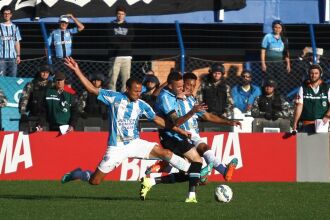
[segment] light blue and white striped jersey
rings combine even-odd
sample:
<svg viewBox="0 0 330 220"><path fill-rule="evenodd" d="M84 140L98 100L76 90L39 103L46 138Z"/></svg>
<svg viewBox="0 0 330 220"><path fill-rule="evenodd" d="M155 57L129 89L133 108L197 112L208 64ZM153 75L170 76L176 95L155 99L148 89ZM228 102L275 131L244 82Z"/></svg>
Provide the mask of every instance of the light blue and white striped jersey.
<svg viewBox="0 0 330 220"><path fill-rule="evenodd" d="M197 122L198 117L200 117L204 115L205 111L201 111L203 112L198 112L194 114L191 118L181 125L180 128L184 129L184 130L193 132L198 134L199 133L198 120ZM178 112L182 115L177 115L180 117L187 114L194 106L196 102L195 98L192 96L186 96L186 98L184 99L178 99L179 109L179 111Z"/></svg>
<svg viewBox="0 0 330 220"><path fill-rule="evenodd" d="M17 55L15 47L15 43L21 40L21 37L19 29L16 25L12 23L10 24L1 23L0 26L0 40L0 58L3 59L15 59Z"/></svg>
<svg viewBox="0 0 330 220"><path fill-rule="evenodd" d="M57 58L63 58L71 56L72 52L72 35L77 33L79 32L77 27L73 27L75 28L67 29L64 31L63 31L60 29L53 30L48 38L48 45L51 47L53 43L55 50L55 54Z"/></svg>
<svg viewBox="0 0 330 220"><path fill-rule="evenodd" d="M149 104L139 99L135 101L130 101L126 94L124 93L115 92L111 90L100 89L99 92L98 99L104 103L109 106L109 129L108 146L117 146L117 142L124 142L122 143L127 144L131 141L139 137L138 125L138 121L142 115L146 115L147 119L152 120L157 116Z"/></svg>

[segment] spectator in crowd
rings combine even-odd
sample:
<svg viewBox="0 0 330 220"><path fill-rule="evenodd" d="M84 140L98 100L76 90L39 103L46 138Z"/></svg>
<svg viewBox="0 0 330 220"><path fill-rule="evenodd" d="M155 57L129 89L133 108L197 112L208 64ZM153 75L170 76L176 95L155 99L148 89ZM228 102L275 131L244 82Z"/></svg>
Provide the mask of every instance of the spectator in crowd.
<svg viewBox="0 0 330 220"><path fill-rule="evenodd" d="M261 91L260 87L252 84L252 76L251 72L247 70L243 70L241 74L240 81L240 85L237 85L232 88L231 93L234 103L234 108L237 108L243 113L251 112L252 106L256 98L261 95Z"/></svg>
<svg viewBox="0 0 330 220"><path fill-rule="evenodd" d="M69 125L67 132L73 131L77 121L77 102L75 96L65 91L64 90L65 80L66 78L65 74L61 72L57 72L54 78L56 81L54 87L47 90L46 95L47 116L48 124L49 122L49 127L51 131L59 131L61 125Z"/></svg>
<svg viewBox="0 0 330 220"><path fill-rule="evenodd" d="M5 107L7 104L7 99L3 91L2 90L1 88L0 91L0 108L3 107Z"/></svg>
<svg viewBox="0 0 330 220"><path fill-rule="evenodd" d="M155 90L159 88L160 84L159 80L158 79L155 75L146 75L144 79L143 86L145 87L145 91L141 93L141 99L145 101L153 108L157 97L157 95L154 95Z"/></svg>
<svg viewBox="0 0 330 220"><path fill-rule="evenodd" d="M18 26L17 26L11 22L12 15L12 9L8 6L3 6L1 10L2 16L3 14L4 22L0 24L1 31L0 32L1 36L0 41L0 47L2 48L0 51L0 76L11 76L16 77L17 73L17 64L19 64L21 60L20 57L20 40L22 39L20 33Z"/></svg>
<svg viewBox="0 0 330 220"><path fill-rule="evenodd" d="M84 25L76 18L71 14L65 14L67 15L62 15L59 19L59 28L52 31L48 38L48 43L49 47L54 46L55 51L55 55L63 64L63 58L68 57L72 55L72 35L82 31L83 29L84 31ZM68 28L69 23L69 19L72 19L76 25L76 27L72 28Z"/></svg>
<svg viewBox="0 0 330 220"><path fill-rule="evenodd" d="M109 57L111 57L111 61L114 63L109 73L110 80L109 84L109 88L114 91L116 90L116 84L120 72L121 80L121 90L123 93L126 89L125 83L130 76L132 55L131 57L131 43L134 36L134 32L131 26L125 21L126 13L126 9L122 7L118 7L116 10L116 20L112 21L111 25L110 34L111 41L109 51Z"/></svg>
<svg viewBox="0 0 330 220"><path fill-rule="evenodd" d="M233 100L231 94L230 87L226 83L223 77L225 70L224 66L221 64L213 64L210 68L208 75L203 78L200 86L197 92L196 97L199 103L205 103L208 107L207 111L212 113L221 117L228 117L232 115L233 107Z"/></svg>
<svg viewBox="0 0 330 220"><path fill-rule="evenodd" d="M65 91L73 95L77 95L75 94L77 93L75 89L73 88L72 87L71 79L70 78L66 78L64 87L64 91Z"/></svg>
<svg viewBox="0 0 330 220"><path fill-rule="evenodd" d="M262 71L266 74L267 78L274 78L277 82L281 82L281 80L285 80L284 73L287 72L291 72L291 68L290 61L288 46L288 39L284 35L284 28L283 23L279 20L274 20L272 24L272 28L273 32L265 35L262 41L261 48L261 63ZM284 59L286 63L286 69L283 64Z"/></svg>
<svg viewBox="0 0 330 220"><path fill-rule="evenodd" d="M312 64L309 69L309 79L305 81L299 89L296 99L296 104L295 108L293 126L293 130L298 130L298 121L302 121L302 126L299 130L304 132L313 133L315 132L315 120L320 119L322 120L324 124L328 123L330 116L329 101L330 103L330 93L329 88L327 84L321 80L322 74L322 70L321 66L317 64Z"/></svg>
<svg viewBox="0 0 330 220"><path fill-rule="evenodd" d="M70 14L68 14L60 16L59 21L59 28L56 29L51 32L48 38L48 44L50 48L55 50L55 56L54 61L55 71L63 72L67 72L66 67L63 63L63 58L68 57L72 55L73 35L84 30L84 26L74 15ZM70 28L68 28L70 20L71 19L75 22L76 27ZM71 79L71 75L70 73L68 78L69 80Z"/></svg>
<svg viewBox="0 0 330 220"><path fill-rule="evenodd" d="M261 96L257 97L253 105L251 113L254 118L255 118L252 125L252 132L263 132L264 127L276 128L280 128L280 132L289 132L290 128L290 120L288 119L290 112L289 102L288 104L281 95L276 92L277 83L272 79L267 79L264 84L263 88L263 92Z"/></svg>
<svg viewBox="0 0 330 220"><path fill-rule="evenodd" d="M21 115L20 124L20 130L26 130L33 131L28 128L36 129L38 131L43 131L46 124L46 104L45 100L47 88L48 89L52 87L52 82L48 79L51 72L51 69L49 65L43 65L39 67L34 79L31 82L27 83L23 89L22 94L19 101L19 111Z"/></svg>
<svg viewBox="0 0 330 220"><path fill-rule="evenodd" d="M0 87L0 131L3 130L2 125L2 113L1 108L6 106L7 104L7 99L4 93L1 89Z"/></svg>
<svg viewBox="0 0 330 220"><path fill-rule="evenodd" d="M82 118L95 117L100 117L105 120L107 119L108 115L107 111L107 107L104 103L97 99L97 96L93 94L86 91L85 90L79 98L78 105L78 110L81 115ZM92 76L91 81L94 87L97 88L101 89L103 86L105 82L104 76L101 74L96 74Z"/></svg>
<svg viewBox="0 0 330 220"><path fill-rule="evenodd" d="M310 66L314 64L314 62L313 49L310 47L306 47L302 50L302 54L299 56L298 60L299 60L296 66L301 70L296 72L302 73L300 75L300 83L305 80L309 78L309 73L308 73ZM323 77L326 76L326 77L329 76L329 71L327 65L328 67L327 61L322 57L323 53L323 48L316 48L316 63L320 65L323 71Z"/></svg>
<svg viewBox="0 0 330 220"><path fill-rule="evenodd" d="M142 93L144 93L147 89L145 85L145 80L151 75L155 75L154 71L150 69L146 71L146 69L145 71L143 67L142 70L145 75L143 78L142 83L143 84L142 87Z"/></svg>

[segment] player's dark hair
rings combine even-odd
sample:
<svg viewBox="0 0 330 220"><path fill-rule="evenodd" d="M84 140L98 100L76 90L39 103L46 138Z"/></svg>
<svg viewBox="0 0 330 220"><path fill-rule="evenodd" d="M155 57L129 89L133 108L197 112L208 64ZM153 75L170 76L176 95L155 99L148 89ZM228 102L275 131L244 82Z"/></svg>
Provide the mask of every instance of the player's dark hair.
<svg viewBox="0 0 330 220"><path fill-rule="evenodd" d="M126 8L122 6L118 6L116 9L116 14L120 11L124 12L126 15Z"/></svg>
<svg viewBox="0 0 330 220"><path fill-rule="evenodd" d="M183 80L185 81L190 79L193 80L197 80L197 76L193 73L192 72L188 72L183 75Z"/></svg>
<svg viewBox="0 0 330 220"><path fill-rule="evenodd" d="M5 7L4 5L1 9L1 14L3 15L5 11L9 11L8 10L12 13L12 8L10 6L6 5Z"/></svg>
<svg viewBox="0 0 330 220"><path fill-rule="evenodd" d="M174 81L179 81L183 79L183 78L180 72L174 71L170 72L170 73L167 78L167 83L170 84Z"/></svg>
<svg viewBox="0 0 330 220"><path fill-rule="evenodd" d="M135 77L133 77L129 78L126 82L126 87L131 88L133 84L134 83L139 84L143 85L142 84L141 80Z"/></svg>

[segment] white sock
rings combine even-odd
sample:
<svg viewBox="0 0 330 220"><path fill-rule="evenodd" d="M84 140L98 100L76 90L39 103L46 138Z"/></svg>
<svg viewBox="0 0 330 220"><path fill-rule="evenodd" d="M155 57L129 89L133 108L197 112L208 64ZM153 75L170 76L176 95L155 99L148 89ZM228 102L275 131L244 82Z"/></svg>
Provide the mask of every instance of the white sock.
<svg viewBox="0 0 330 220"><path fill-rule="evenodd" d="M208 165L209 164L212 162L214 163L216 159L216 158L213 151L211 150L207 150L203 155L203 157Z"/></svg>
<svg viewBox="0 0 330 220"><path fill-rule="evenodd" d="M190 163L185 160L182 158L174 154L173 154L169 161L168 162L174 167L182 171L187 172L190 166Z"/></svg>
<svg viewBox="0 0 330 220"><path fill-rule="evenodd" d="M188 197L189 198L196 197L196 193L194 192L189 192Z"/></svg>
<svg viewBox="0 0 330 220"><path fill-rule="evenodd" d="M152 186L156 185L156 182L154 178L150 177L150 183Z"/></svg>

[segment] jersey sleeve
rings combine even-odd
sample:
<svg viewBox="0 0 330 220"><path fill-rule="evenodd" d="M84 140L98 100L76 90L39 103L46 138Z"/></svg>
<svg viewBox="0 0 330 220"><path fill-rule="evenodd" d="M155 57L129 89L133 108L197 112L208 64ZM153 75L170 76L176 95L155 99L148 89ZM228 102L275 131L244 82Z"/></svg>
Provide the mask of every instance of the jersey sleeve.
<svg viewBox="0 0 330 220"><path fill-rule="evenodd" d="M75 27L70 29L69 28L69 32L72 34L75 34L79 32L77 27Z"/></svg>
<svg viewBox="0 0 330 220"><path fill-rule="evenodd" d="M150 105L143 101L140 102L140 107L142 110L142 114L145 115L148 120L153 120L156 116L155 112L154 111Z"/></svg>
<svg viewBox="0 0 330 220"><path fill-rule="evenodd" d="M18 26L16 26L15 40L16 42L21 40L22 39L21 36Z"/></svg>
<svg viewBox="0 0 330 220"><path fill-rule="evenodd" d="M118 95L118 93L111 90L99 89L99 93L97 97L97 99L103 102L104 104L108 105L108 106L113 104L115 99Z"/></svg>
<svg viewBox="0 0 330 220"><path fill-rule="evenodd" d="M304 88L300 87L296 97L296 101L295 99L296 103L304 104L303 103L303 89Z"/></svg>
<svg viewBox="0 0 330 220"><path fill-rule="evenodd" d="M270 35L266 34L263 39L261 45L261 46L263 49L267 49L268 45L268 40L269 36Z"/></svg>

